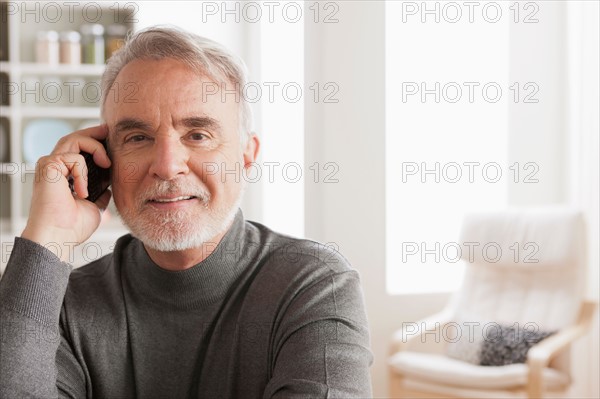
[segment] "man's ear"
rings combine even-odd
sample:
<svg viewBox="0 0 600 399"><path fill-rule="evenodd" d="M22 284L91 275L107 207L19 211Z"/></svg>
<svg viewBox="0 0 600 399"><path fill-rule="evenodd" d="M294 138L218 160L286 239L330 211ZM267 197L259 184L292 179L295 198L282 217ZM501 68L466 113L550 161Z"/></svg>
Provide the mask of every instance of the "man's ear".
<svg viewBox="0 0 600 399"><path fill-rule="evenodd" d="M244 159L244 166L245 168L249 167L251 163L255 162L258 156L260 146L260 142L259 138L255 134L251 134L248 138L245 146L243 155Z"/></svg>

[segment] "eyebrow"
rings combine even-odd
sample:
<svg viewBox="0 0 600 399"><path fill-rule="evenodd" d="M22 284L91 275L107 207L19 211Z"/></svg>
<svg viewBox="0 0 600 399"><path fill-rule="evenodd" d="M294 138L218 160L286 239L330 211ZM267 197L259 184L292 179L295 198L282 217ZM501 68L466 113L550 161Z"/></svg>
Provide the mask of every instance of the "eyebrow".
<svg viewBox="0 0 600 399"><path fill-rule="evenodd" d="M190 117L188 118L184 118L175 125L181 125L188 128L207 128L216 131L217 133L221 131L221 126L219 122L213 118L207 117Z"/></svg>
<svg viewBox="0 0 600 399"><path fill-rule="evenodd" d="M134 130L150 131L152 129L151 125L141 120L133 118L126 118L119 121L115 126L115 135L117 136L125 131Z"/></svg>
<svg viewBox="0 0 600 399"><path fill-rule="evenodd" d="M187 128L208 128L217 132L220 132L221 124L216 120L209 117L188 117L176 122L176 125L183 126ZM134 130L139 130L148 132L153 130L153 127L148 123L136 118L126 118L119 121L115 126L115 135L117 136L127 131Z"/></svg>

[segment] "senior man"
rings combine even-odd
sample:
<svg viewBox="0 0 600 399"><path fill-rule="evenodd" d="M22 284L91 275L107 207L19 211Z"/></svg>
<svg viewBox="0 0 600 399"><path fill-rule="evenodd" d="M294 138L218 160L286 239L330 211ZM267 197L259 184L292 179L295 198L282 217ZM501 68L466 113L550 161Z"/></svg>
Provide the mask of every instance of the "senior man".
<svg viewBox="0 0 600 399"><path fill-rule="evenodd" d="M0 350L0 397L145 398L371 397L369 367L372 361L367 323L358 275L341 255L314 242L281 235L260 224L244 220L239 208L245 179L213 171L249 167L258 155L259 139L250 132L251 114L240 92L247 81L243 64L219 45L206 39L172 28L152 28L137 33L109 61L102 79L103 94L102 113L105 125L77 131L60 140L53 152L38 162L30 216L21 237L17 237L0 288L2 340ZM97 228L111 195L107 190L95 203L85 200L88 194L85 163L80 151L91 153L96 164L112 170L112 194L121 219L132 233L118 239L113 253L75 270L66 262L70 246L85 241ZM74 195L69 188L68 176L74 177ZM108 154L99 141L107 138ZM52 174L61 179L43 178Z"/></svg>

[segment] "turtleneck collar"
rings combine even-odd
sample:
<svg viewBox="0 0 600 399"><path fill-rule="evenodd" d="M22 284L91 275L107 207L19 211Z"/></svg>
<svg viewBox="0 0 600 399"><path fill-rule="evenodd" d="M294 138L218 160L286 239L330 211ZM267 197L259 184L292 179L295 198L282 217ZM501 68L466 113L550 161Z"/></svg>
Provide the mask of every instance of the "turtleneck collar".
<svg viewBox="0 0 600 399"><path fill-rule="evenodd" d="M190 268L180 271L171 271L163 269L151 260L141 241L135 238L131 239L125 251L125 255L122 259L122 271L124 278L123 282L129 289L132 294L144 302L151 302L155 305L172 309L190 309L205 307L222 299L230 289L234 282L247 265L248 258L243 255L246 248L243 248L246 239L245 222L242 212L238 210L230 228L211 254L206 259Z"/></svg>

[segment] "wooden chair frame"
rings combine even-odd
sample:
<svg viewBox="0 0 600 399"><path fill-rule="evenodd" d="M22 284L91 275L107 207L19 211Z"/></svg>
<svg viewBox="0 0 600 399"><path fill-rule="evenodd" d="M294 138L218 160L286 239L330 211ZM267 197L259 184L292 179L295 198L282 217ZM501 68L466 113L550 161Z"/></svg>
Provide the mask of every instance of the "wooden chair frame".
<svg viewBox="0 0 600 399"><path fill-rule="evenodd" d="M542 371L560 354L570 347L575 340L588 332L595 315L597 303L593 301L582 301L577 321L572 325L565 328L530 348L527 358L527 364L529 371L527 384L523 388L516 391L525 391L528 398L544 398L544 393ZM424 334L438 331L451 321L451 311L447 310L420 321L419 325L433 326L433 329L428 327L418 334L409 334L404 330L399 330L393 335L390 355L403 351L410 350L417 342L421 341ZM408 391L403 386L403 376L389 365L389 390L390 398L416 398L421 397L434 398L450 398L450 396L433 393Z"/></svg>

